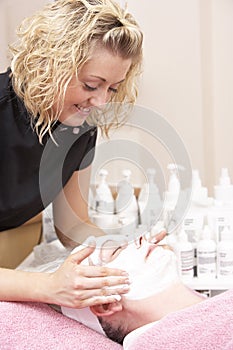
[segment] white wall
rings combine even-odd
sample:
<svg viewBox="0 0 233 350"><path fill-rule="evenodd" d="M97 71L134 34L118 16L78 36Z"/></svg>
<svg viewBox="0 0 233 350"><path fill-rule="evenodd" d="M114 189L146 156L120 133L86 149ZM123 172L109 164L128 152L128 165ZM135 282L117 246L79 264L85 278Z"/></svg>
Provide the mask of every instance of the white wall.
<svg viewBox="0 0 233 350"><path fill-rule="evenodd" d="M221 167L228 167L233 181L233 164L232 159L233 139L231 134L233 129L233 101L232 97L233 85L233 0L227 0L163 0L147 1L143 2L143 8L140 0L128 0L129 5L142 27L145 34L145 66L143 79L140 92L139 103L152 108L162 114L176 129L182 138L191 158L193 167L199 169L204 183L208 186L211 194L214 185L218 179Z"/></svg>
<svg viewBox="0 0 233 350"><path fill-rule="evenodd" d="M221 166L228 167L233 181L233 164L232 160L233 138L231 134L233 129L233 101L232 97L233 81L233 0L144 0L128 0L128 7L137 19L143 30L145 38L144 49L145 57L143 78L141 83L138 104L162 114L178 133L182 139L191 159L193 168L199 168L204 184L208 186L211 194L214 183L218 180ZM11 42L14 37L14 29L21 19L46 2L45 0L38 0L34 1L0 0L0 28L1 32L0 43L0 69L4 70L7 65L6 51L6 43ZM167 158L163 155L163 151L148 138L138 136L128 130L122 130L117 137L135 139L135 142L141 142L160 158ZM112 176L114 180L118 178L121 167L116 166L112 172ZM135 171L136 176L133 182L140 182L140 175Z"/></svg>
<svg viewBox="0 0 233 350"><path fill-rule="evenodd" d="M16 35L15 33L17 28L23 19L38 10L38 9L49 1L43 0L36 0L32 1L28 0L0 0L0 28L1 32L0 41L0 71L4 71L9 63L9 58L8 45L12 43L12 42L16 40Z"/></svg>
<svg viewBox="0 0 233 350"><path fill-rule="evenodd" d="M232 153L233 149L233 139L232 135L233 129L233 100L232 96L233 92L233 0L226 0L222 1L214 0L213 3L213 60L213 105L214 127L214 134L215 144L213 155L214 153L214 163L215 167L213 170L215 174L219 172L219 164L227 165L230 169L232 179L233 177L233 157Z"/></svg>

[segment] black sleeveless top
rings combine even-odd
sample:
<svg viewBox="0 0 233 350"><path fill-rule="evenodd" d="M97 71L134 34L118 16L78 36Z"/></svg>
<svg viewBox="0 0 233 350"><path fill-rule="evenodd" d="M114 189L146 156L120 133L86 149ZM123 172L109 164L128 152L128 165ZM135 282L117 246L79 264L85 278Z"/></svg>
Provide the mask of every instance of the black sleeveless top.
<svg viewBox="0 0 233 350"><path fill-rule="evenodd" d="M43 145L40 144L37 135L33 129L30 117L25 107L22 102L15 93L12 86L10 75L10 69L5 73L0 74L0 231L16 227L22 224L43 210L54 199L70 178L75 171L83 169L90 165L93 160L97 134L97 128L89 125L85 122L83 125L76 128L57 123L52 133L55 143L47 134L43 139Z"/></svg>

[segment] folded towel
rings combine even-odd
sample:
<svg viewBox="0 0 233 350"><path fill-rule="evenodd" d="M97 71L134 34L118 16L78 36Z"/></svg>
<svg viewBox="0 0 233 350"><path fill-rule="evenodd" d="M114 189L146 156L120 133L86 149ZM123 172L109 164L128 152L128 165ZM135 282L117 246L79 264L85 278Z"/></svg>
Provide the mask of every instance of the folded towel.
<svg viewBox="0 0 233 350"><path fill-rule="evenodd" d="M64 350L122 350L122 347L104 336L96 332L73 320L68 318L52 309L47 305L39 303L0 302L0 349L3 350Z"/></svg>
<svg viewBox="0 0 233 350"><path fill-rule="evenodd" d="M147 329L131 343L127 350L140 350L144 349L149 350L220 350L233 350L233 289L232 289L185 309L170 314L154 324L151 328Z"/></svg>

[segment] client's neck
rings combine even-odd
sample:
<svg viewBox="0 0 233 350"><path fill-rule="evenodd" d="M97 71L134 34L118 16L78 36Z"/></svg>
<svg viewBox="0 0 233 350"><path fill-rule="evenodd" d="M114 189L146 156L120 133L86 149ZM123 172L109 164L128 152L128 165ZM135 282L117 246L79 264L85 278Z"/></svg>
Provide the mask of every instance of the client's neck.
<svg viewBox="0 0 233 350"><path fill-rule="evenodd" d="M178 283L172 285L172 286L148 299L143 305L143 316L139 310L138 319L140 324L139 327L145 324L159 320L168 314L185 308L197 303L203 301L203 297L198 293L191 290L185 286L180 282L176 282Z"/></svg>
<svg viewBox="0 0 233 350"><path fill-rule="evenodd" d="M199 302L203 301L203 297L199 294L186 287L183 283L179 282L170 287L165 291L158 295L157 304L155 296L155 309L157 313L159 319L165 316L169 313L183 309Z"/></svg>

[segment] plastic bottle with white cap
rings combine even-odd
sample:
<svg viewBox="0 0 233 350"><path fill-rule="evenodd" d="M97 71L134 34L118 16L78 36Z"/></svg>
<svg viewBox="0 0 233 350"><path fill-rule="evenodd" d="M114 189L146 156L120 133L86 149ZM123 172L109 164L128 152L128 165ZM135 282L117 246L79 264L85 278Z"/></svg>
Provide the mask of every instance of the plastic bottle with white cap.
<svg viewBox="0 0 233 350"><path fill-rule="evenodd" d="M233 232L226 226L221 233L221 240L218 245L217 250L217 277L220 279L227 279L232 280L233 276Z"/></svg>
<svg viewBox="0 0 233 350"><path fill-rule="evenodd" d="M201 238L197 244L197 274L198 278L207 278L212 279L216 277L216 258L217 248L216 243L213 239L212 236L212 232L209 226L205 225L202 233L202 237Z"/></svg>

